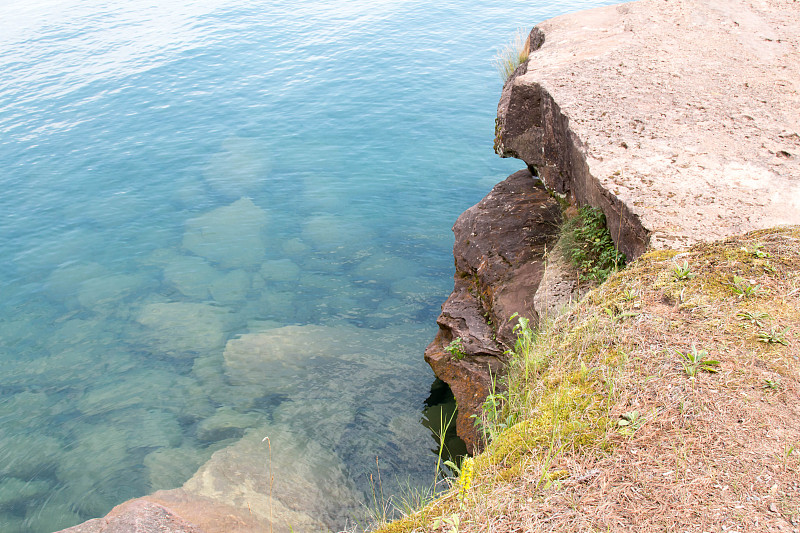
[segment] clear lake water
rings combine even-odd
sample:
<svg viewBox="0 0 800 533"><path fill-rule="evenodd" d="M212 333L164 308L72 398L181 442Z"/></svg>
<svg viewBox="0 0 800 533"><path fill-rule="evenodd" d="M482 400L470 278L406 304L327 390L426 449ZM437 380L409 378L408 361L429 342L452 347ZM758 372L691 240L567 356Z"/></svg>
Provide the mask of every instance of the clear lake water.
<svg viewBox="0 0 800 533"><path fill-rule="evenodd" d="M329 527L338 527L371 499L369 480L378 459L386 495L432 482L437 446L425 408L435 378L421 355L436 331L435 317L453 285L452 226L457 216L523 163L493 154L494 117L502 85L491 59L518 31L557 14L613 2L595 0L446 2L335 0L261 1L225 0L5 0L0 8L0 467L0 532L48 533L102 515L124 500L183 485L212 455L254 430L318 444L353 494ZM290 444L272 438L274 448Z"/></svg>

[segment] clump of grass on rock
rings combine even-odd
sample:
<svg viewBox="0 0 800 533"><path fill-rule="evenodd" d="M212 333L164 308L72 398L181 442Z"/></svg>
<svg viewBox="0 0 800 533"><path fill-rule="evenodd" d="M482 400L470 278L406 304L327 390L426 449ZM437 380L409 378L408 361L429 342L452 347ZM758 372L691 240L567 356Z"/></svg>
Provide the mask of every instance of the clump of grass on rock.
<svg viewBox="0 0 800 533"><path fill-rule="evenodd" d="M380 530L386 532L624 531L635 528L644 531L791 531L800 526L800 259L800 227L789 227L755 232L721 242L699 245L686 252L654 251L643 256L590 293L576 308L545 326L524 349L514 354L504 386L498 422L507 424L474 460L468 491L460 495L461 483L430 505ZM697 361L719 361L706 371L686 372L686 353L698 354ZM761 289L744 298L735 290L734 275ZM783 342L764 342L763 332L778 331ZM675 276L675 268L685 265L694 276Z"/></svg>
<svg viewBox="0 0 800 533"><path fill-rule="evenodd" d="M528 61L529 57L529 53L528 34L522 29L518 29L513 39L503 48L498 51L493 62L494 65L504 82L509 78L519 65Z"/></svg>

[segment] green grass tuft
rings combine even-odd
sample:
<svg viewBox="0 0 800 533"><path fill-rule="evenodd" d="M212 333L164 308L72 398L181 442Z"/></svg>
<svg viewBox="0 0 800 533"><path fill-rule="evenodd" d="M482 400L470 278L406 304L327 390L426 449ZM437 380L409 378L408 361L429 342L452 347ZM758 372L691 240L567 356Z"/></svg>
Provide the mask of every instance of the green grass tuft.
<svg viewBox="0 0 800 533"><path fill-rule="evenodd" d="M579 270L582 279L595 281L601 283L605 281L611 273L623 267L626 261L626 256L618 250L606 226L606 219L601 210L587 206L579 207L578 215L566 221L562 230L562 248L564 256Z"/></svg>

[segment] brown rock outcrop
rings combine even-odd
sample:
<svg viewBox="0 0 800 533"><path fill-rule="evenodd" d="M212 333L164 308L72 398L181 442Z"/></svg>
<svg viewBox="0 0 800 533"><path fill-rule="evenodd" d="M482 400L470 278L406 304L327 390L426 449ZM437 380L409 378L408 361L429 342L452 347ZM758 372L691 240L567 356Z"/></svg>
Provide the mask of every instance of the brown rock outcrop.
<svg viewBox="0 0 800 533"><path fill-rule="evenodd" d="M454 290L442 307L442 312L437 320L440 329L434 340L426 349L425 358L437 376L450 386L458 404L457 431L471 452L478 450L481 444L471 416L480 414L481 407L492 386L492 378L500 375L507 360L505 353L514 344L513 325L509 319L515 311L532 320L537 320L533 299L544 272L543 258L546 248L554 243L561 217L559 205L526 169L512 175L496 186L485 198L462 214L453 227L455 237L454 254L456 267ZM461 338L463 356L450 353L446 349L455 338Z"/></svg>
<svg viewBox="0 0 800 533"><path fill-rule="evenodd" d="M151 500L140 499L127 502L116 507L104 518L94 519L62 531L62 533L148 533L152 532L175 533L204 533L199 528L185 521L168 508Z"/></svg>
<svg viewBox="0 0 800 533"><path fill-rule="evenodd" d="M532 31L530 60L507 81L499 104L495 148L502 156L519 158L535 169L549 189L568 194L576 201L603 209L612 236L630 259L648 248L679 247L782 224L800 224L800 11L796 2L781 0L643 0L556 17L539 25Z"/></svg>

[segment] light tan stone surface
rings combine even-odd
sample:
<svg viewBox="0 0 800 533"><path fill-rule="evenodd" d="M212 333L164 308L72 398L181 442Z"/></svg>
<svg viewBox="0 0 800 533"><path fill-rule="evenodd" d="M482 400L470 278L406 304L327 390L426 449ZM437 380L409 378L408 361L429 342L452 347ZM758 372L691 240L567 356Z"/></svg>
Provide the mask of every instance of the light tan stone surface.
<svg viewBox="0 0 800 533"><path fill-rule="evenodd" d="M544 37L541 47L531 53L526 72L522 68L507 82L498 110L497 153L520 158L536 168L548 186L604 209L613 235L629 255L638 255L647 247L676 247L774 225L800 223L800 3L795 0L643 0L556 17L541 24L532 33L534 45Z"/></svg>

